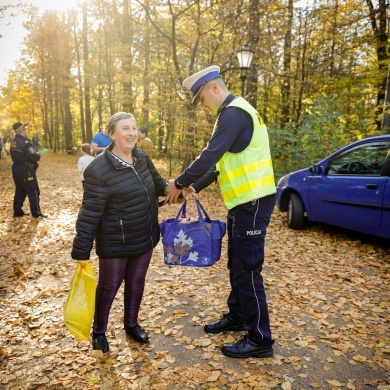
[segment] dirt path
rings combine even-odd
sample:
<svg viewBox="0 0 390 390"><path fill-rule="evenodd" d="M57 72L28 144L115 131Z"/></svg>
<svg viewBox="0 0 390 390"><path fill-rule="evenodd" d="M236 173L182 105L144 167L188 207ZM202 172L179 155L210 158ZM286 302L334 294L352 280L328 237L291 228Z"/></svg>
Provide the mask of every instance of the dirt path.
<svg viewBox="0 0 390 390"><path fill-rule="evenodd" d="M150 332L151 344L145 347L126 339L122 324L123 293L120 289L111 311L108 334L111 351L107 357L92 351L89 341L76 341L63 326L62 310L74 271L74 263L70 257L74 226L81 200L81 187L76 170L77 157L49 153L44 156L38 172L42 195L42 209L50 218L37 221L29 217L14 219L12 215L13 186L9 160L0 160L0 389L259 389L390 389L390 276L390 246L385 242L322 226L313 226L301 232L288 231L282 215L275 210L268 231L265 276L271 320L275 341L275 357L267 359L229 359L220 353L220 346L239 334L207 335L201 326L225 313L228 284L225 241L221 260L214 267L203 269L180 267L171 268L163 265L161 244L157 245L147 279L147 284L140 316L141 324ZM205 191L199 197L212 219L225 219L225 212L217 192ZM160 209L160 220L176 215L178 206L166 206ZM156 161L159 171L164 172L167 165ZM93 256L92 261L97 273L97 258Z"/></svg>

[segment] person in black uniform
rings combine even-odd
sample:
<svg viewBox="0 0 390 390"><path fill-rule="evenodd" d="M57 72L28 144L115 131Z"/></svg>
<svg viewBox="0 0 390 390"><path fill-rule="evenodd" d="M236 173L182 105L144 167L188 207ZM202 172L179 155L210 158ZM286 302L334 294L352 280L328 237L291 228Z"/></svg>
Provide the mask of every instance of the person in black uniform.
<svg viewBox="0 0 390 390"><path fill-rule="evenodd" d="M45 218L48 216L42 214L40 207L40 191L37 179L36 172L41 155L36 152L34 147L30 140L27 137L27 130L26 126L30 123L15 122L13 126L15 137L11 142L10 153L12 161L13 161L12 170L13 179L15 183L15 190L13 206L14 217L21 217L29 214L24 212L22 208L26 196L28 196L32 216L36 218L40 217Z"/></svg>
<svg viewBox="0 0 390 390"><path fill-rule="evenodd" d="M264 261L264 246L266 231L275 203L275 185L267 129L256 110L244 99L231 94L221 77L220 67L213 65L183 80L183 87L192 93L194 105L198 100L202 108L206 109L217 118L212 135L207 145L191 165L174 180L169 182L167 193L167 202L174 202L182 189L186 197L208 185L217 177L225 206L228 210L227 221L228 243L228 262L231 290L227 300L228 312L217 321L204 325L204 331L213 334L230 331L247 331L246 335L235 342L223 345L222 354L235 358L256 357L260 358L271 357L273 353L273 342L265 291L261 274Z"/></svg>

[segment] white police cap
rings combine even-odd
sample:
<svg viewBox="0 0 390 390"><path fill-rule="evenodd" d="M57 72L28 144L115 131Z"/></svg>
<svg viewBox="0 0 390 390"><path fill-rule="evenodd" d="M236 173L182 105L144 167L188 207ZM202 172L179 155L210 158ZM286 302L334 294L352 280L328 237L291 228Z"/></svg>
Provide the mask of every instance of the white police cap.
<svg viewBox="0 0 390 390"><path fill-rule="evenodd" d="M192 75L184 80L182 85L184 89L191 92L193 95L192 103L195 104L197 103L197 98L200 92L206 83L211 80L221 77L220 72L220 67L216 65L212 65Z"/></svg>

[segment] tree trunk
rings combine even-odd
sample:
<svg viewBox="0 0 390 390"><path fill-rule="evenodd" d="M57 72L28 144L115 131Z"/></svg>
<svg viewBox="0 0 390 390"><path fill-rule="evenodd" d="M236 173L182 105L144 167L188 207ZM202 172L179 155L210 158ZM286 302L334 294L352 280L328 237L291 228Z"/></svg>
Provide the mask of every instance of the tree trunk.
<svg viewBox="0 0 390 390"><path fill-rule="evenodd" d="M291 120L290 105L291 81L291 61L292 39L292 31L294 11L293 7L294 5L294 0L289 0L288 4L287 13L288 11L287 19L287 23L284 44L284 52L283 71L284 75L282 79L281 94L281 127L285 127Z"/></svg>
<svg viewBox="0 0 390 390"><path fill-rule="evenodd" d="M74 146L72 134L72 117L70 105L70 92L68 87L63 88L63 100L62 105L63 103L64 114L63 127L65 139L65 149L68 150L72 148Z"/></svg>
<svg viewBox="0 0 390 390"><path fill-rule="evenodd" d="M379 130L381 126L380 116L382 113L382 106L385 101L385 97L387 81L387 74L389 58L388 49L388 43L389 35L387 31L387 22L386 11L387 7L386 0L378 0L379 7L376 11L371 0L366 0L370 13L369 15L373 32L374 39L376 50L379 71L379 75L377 87L378 88L377 95L377 125Z"/></svg>
<svg viewBox="0 0 390 390"><path fill-rule="evenodd" d="M145 49L144 58L144 63L143 86L143 99L141 121L141 125L147 126L149 122L149 108L150 86L150 74L149 76L150 68L150 48L151 44L150 39L150 22L149 18L146 18L145 23L145 32L144 45ZM145 1L145 6L149 8L149 0Z"/></svg>
<svg viewBox="0 0 390 390"><path fill-rule="evenodd" d="M122 105L123 107L123 111L133 113L135 108L133 93L133 83L132 79L133 69L132 61L133 63L132 49L132 45L133 27L131 15L131 0L123 0L123 29L122 33L123 53L123 61L122 65L123 75L123 101Z"/></svg>
<svg viewBox="0 0 390 390"><path fill-rule="evenodd" d="M88 142L90 142L93 136L92 131L91 102L91 88L90 84L91 76L91 71L89 61L89 55L88 32L87 7L87 2L85 2L82 8L83 12L83 48L84 70L84 91L85 111L86 133L86 137Z"/></svg>
<svg viewBox="0 0 390 390"><path fill-rule="evenodd" d="M77 71L78 93L79 108L80 118L80 123L81 135L82 143L91 142L86 137L85 126L84 107L83 96L83 85L81 71L81 66L80 49L79 40L77 34L76 24L74 24L74 35L75 49L77 65Z"/></svg>
<svg viewBox="0 0 390 390"><path fill-rule="evenodd" d="M383 116L381 127L382 134L390 134L390 65L389 63L387 78L387 84L386 89L385 100Z"/></svg>
<svg viewBox="0 0 390 390"><path fill-rule="evenodd" d="M249 21L251 27L249 29L249 44L254 50L253 58L251 68L248 72L247 89L247 99L250 104L255 108L257 108L258 86L258 73L259 65L258 67L259 52L260 30L260 19L259 4L259 0L252 0L250 4L249 15L250 20Z"/></svg>

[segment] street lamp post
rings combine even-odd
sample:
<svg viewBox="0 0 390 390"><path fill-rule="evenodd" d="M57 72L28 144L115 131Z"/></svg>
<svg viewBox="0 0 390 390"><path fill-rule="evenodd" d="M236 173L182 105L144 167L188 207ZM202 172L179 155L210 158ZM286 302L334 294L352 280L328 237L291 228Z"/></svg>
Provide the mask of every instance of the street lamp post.
<svg viewBox="0 0 390 390"><path fill-rule="evenodd" d="M247 43L243 45L241 49L237 51L237 55L240 69L241 69L241 75L240 77L242 81L242 90L241 94L244 98L245 90L245 81L247 78L247 71L250 67L253 57L254 52L253 51Z"/></svg>

